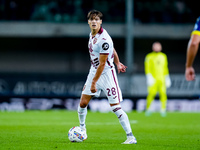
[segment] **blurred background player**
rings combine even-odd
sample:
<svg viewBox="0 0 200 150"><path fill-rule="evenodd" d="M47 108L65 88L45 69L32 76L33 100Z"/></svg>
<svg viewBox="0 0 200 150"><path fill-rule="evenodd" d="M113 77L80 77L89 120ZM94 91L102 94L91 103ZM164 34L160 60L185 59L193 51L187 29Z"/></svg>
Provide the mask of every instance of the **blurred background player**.
<svg viewBox="0 0 200 150"><path fill-rule="evenodd" d="M80 105L78 107L78 114L79 118L80 126L84 132L84 138L87 138L85 122L86 117L87 113L87 107L90 100L95 96L99 96L101 91L103 91L107 97L112 110L116 114L118 118L120 123L127 135L127 140L121 144L135 144L137 143L136 139L133 135L129 120L127 115L122 109L120 103L122 101L122 96L120 88L118 84L118 80L116 75L116 71L113 62L117 65L118 73L125 72L127 67L120 63L117 53L114 48L112 39L111 38L105 29L101 27L103 14L97 10L93 10L89 12L87 17L89 26L91 30L88 46L89 48L89 52L91 61L91 65L89 73L81 95Z"/></svg>
<svg viewBox="0 0 200 150"><path fill-rule="evenodd" d="M195 79L195 71L193 67L193 63L195 59L195 57L198 51L200 40L200 16L198 17L196 22L192 33L191 34L190 41L189 39L187 50L186 66L185 71L185 77L187 81L191 81Z"/></svg>
<svg viewBox="0 0 200 150"><path fill-rule="evenodd" d="M154 51L146 55L145 60L145 71L147 83L147 89L148 91L146 107L146 114L148 117L151 113L150 108L151 104L155 97L158 92L159 94L161 105L161 109L160 111L162 116L166 116L166 110L167 98L167 94L166 89L170 87L171 86L171 82L169 74L168 66L168 62L166 54L165 55L162 51L161 53L162 47L161 43L157 42L154 42L152 46L152 50Z"/></svg>

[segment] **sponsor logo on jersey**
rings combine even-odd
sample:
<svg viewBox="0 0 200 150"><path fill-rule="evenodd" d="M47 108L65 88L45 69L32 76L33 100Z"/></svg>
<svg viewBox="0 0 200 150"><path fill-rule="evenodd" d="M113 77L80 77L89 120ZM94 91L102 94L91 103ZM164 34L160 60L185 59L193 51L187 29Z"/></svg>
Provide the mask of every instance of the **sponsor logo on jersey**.
<svg viewBox="0 0 200 150"><path fill-rule="evenodd" d="M102 48L104 50L108 50L109 48L109 44L107 43L103 43Z"/></svg>
<svg viewBox="0 0 200 150"><path fill-rule="evenodd" d="M97 42L97 38L96 38L93 40L93 44L95 44Z"/></svg>

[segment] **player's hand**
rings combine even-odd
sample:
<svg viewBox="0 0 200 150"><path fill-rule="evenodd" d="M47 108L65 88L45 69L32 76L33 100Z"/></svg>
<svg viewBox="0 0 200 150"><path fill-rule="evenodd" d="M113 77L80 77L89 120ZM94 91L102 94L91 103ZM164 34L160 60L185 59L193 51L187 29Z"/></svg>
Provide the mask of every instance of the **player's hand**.
<svg viewBox="0 0 200 150"><path fill-rule="evenodd" d="M155 80L151 73L150 73L146 75L146 78L147 86L150 86L154 84L155 82Z"/></svg>
<svg viewBox="0 0 200 150"><path fill-rule="evenodd" d="M123 73L127 71L126 70L127 66L123 65L120 61L119 64L117 66L118 73L123 72Z"/></svg>
<svg viewBox="0 0 200 150"><path fill-rule="evenodd" d="M169 75L166 75L165 78L166 87L169 88L171 87L171 80Z"/></svg>
<svg viewBox="0 0 200 150"><path fill-rule="evenodd" d="M187 81L190 81L195 80L195 71L193 67L187 67L185 71L185 77Z"/></svg>
<svg viewBox="0 0 200 150"><path fill-rule="evenodd" d="M97 92L96 85L96 83L92 82L91 87L90 89L92 93L93 93Z"/></svg>

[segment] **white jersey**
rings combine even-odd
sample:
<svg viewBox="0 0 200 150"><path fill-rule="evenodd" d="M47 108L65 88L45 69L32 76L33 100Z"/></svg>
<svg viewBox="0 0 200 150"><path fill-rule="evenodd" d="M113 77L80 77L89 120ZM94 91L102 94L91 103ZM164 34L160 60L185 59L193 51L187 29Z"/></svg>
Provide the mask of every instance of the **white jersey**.
<svg viewBox="0 0 200 150"><path fill-rule="evenodd" d="M108 99L110 104L114 104L118 103L122 101L122 98L121 89L119 88L118 81L115 68L113 63L114 59L113 42L111 38L105 29L101 28L98 34L97 33L95 37L92 37L91 33L90 36L89 43L88 43L91 61L91 64L90 71L83 89L82 94L88 95L92 95L98 97L100 94L103 90ZM106 65L100 77L96 83L96 87L97 91L98 92L92 93L90 89L91 87L92 81L94 77L99 64L99 56L103 54L108 55L108 59L107 60Z"/></svg>
<svg viewBox="0 0 200 150"><path fill-rule="evenodd" d="M97 68L99 64L99 60L100 54L107 55L108 55L108 58L104 69L102 73L102 74L106 72L108 68L109 69L114 67L113 61L114 59L113 48L114 48L112 39L111 38L107 32L106 30L101 27L100 31L93 37L92 36L91 32L90 35L88 46L90 55L91 63L90 72L95 73L96 73Z"/></svg>

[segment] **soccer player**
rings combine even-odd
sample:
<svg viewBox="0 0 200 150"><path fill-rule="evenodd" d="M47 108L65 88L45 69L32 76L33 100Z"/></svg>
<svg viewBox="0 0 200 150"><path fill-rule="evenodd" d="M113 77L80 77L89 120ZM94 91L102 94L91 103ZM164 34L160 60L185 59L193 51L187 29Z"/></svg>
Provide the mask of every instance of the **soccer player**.
<svg viewBox="0 0 200 150"><path fill-rule="evenodd" d="M167 56L162 51L161 53L162 47L162 46L160 42L154 42L152 46L152 49L153 51L146 55L145 60L145 71L147 83L147 88L148 94L146 100L147 98L146 109L146 114L148 117L151 113L150 108L150 106L155 97L158 91L160 97L161 105L161 116L166 116L166 112L167 96L166 89L170 87L171 85L171 80L169 75L168 64Z"/></svg>
<svg viewBox="0 0 200 150"><path fill-rule="evenodd" d="M87 138L85 121L87 113L87 107L89 102L94 96L99 97L101 90L105 93L107 97L112 110L117 116L121 125L125 131L127 135L127 140L121 144L135 144L137 143L136 139L133 135L129 120L127 114L121 109L120 103L122 100L122 95L119 86L115 68L113 60L117 67L118 73L125 72L127 67L120 62L116 50L114 49L113 42L110 36L104 28L102 28L102 20L103 14L99 11L93 10L88 13L87 17L89 26L91 30L89 37L89 41L88 45L91 62L90 70L81 95L80 103L78 107L78 115L81 129L84 131L84 136Z"/></svg>
<svg viewBox="0 0 200 150"><path fill-rule="evenodd" d="M187 50L186 66L185 71L185 77L187 81L191 81L195 79L195 71L193 67L193 63L195 59L195 57L198 51L200 40L200 16L198 17L196 22L192 33L191 34L190 41L189 39Z"/></svg>

